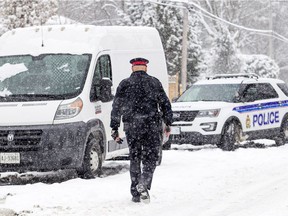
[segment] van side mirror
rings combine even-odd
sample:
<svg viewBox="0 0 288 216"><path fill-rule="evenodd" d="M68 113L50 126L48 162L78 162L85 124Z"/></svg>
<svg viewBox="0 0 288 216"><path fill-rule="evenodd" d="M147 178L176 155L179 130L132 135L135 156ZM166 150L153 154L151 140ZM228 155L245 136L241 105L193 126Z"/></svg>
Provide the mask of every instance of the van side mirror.
<svg viewBox="0 0 288 216"><path fill-rule="evenodd" d="M113 85L111 80L109 78L105 78L105 77L101 79L99 85L99 99L103 102L108 102L112 100L113 100L114 96L112 94L112 85Z"/></svg>

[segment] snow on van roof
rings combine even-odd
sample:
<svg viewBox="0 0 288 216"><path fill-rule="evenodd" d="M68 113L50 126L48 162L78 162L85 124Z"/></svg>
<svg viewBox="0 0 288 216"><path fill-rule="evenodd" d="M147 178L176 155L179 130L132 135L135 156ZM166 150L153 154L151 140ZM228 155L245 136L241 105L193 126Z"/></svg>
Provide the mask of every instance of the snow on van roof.
<svg viewBox="0 0 288 216"><path fill-rule="evenodd" d="M61 25L39 26L22 28L18 28L7 32L0 37L0 55L12 55L27 54L38 55L42 53L72 53L76 54L91 53L97 53L102 50L107 50L111 49L116 50L128 50L135 49L139 50L143 49L148 50L162 49L159 45L160 38L156 29L149 27L116 26L104 26L82 25L78 25Z"/></svg>

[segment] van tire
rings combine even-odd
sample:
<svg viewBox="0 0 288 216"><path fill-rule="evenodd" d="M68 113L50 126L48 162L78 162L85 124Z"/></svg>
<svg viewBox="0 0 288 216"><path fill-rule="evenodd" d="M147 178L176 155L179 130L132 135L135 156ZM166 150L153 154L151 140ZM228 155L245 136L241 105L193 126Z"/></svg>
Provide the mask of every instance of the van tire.
<svg viewBox="0 0 288 216"><path fill-rule="evenodd" d="M235 120L229 121L231 122L226 123L223 129L223 133L220 142L220 144L218 144L218 147L222 149L224 151L234 151L236 148L235 144L237 141L239 136L238 131L240 131L239 125Z"/></svg>
<svg viewBox="0 0 288 216"><path fill-rule="evenodd" d="M100 146L100 139L98 139L92 138L87 144L83 161L82 169L79 172L78 170L78 175L82 178L87 179L91 179L96 177L100 175L101 174L102 160L102 154Z"/></svg>
<svg viewBox="0 0 288 216"><path fill-rule="evenodd" d="M288 138L288 116L286 116L283 121L281 125L280 132L280 136L279 136L275 138L275 142L276 146L280 146L285 144L287 142Z"/></svg>

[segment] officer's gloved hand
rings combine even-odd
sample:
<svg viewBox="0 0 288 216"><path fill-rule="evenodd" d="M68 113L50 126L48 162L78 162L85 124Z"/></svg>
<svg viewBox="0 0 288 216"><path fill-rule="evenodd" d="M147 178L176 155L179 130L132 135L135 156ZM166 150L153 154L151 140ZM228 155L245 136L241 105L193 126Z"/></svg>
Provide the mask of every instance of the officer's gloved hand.
<svg viewBox="0 0 288 216"><path fill-rule="evenodd" d="M169 132L167 133L171 132L171 127L167 125L166 127L165 125L165 132Z"/></svg>
<svg viewBox="0 0 288 216"><path fill-rule="evenodd" d="M171 132L171 128L168 124L166 127L165 125L164 132L165 136L166 134L166 137L169 137Z"/></svg>
<svg viewBox="0 0 288 216"><path fill-rule="evenodd" d="M119 137L119 133L118 130L112 130L111 132L111 136L113 139L114 140L119 144L122 144L123 140Z"/></svg>

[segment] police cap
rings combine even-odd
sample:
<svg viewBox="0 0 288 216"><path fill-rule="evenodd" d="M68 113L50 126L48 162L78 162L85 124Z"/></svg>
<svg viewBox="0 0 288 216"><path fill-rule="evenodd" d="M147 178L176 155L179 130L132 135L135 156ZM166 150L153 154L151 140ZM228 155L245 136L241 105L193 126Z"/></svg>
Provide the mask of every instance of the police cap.
<svg viewBox="0 0 288 216"><path fill-rule="evenodd" d="M138 58L131 59L130 62L132 65L132 66L137 65L145 65L146 66L149 62L147 59L138 57Z"/></svg>

